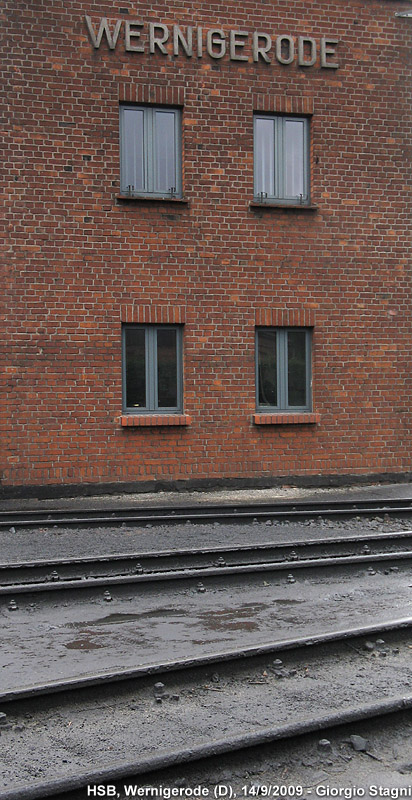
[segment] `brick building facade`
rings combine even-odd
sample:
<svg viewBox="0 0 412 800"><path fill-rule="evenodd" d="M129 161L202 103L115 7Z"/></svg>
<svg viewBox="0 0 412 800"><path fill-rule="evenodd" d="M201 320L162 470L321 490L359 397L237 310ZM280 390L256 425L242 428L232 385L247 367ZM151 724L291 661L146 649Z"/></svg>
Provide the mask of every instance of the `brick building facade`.
<svg viewBox="0 0 412 800"><path fill-rule="evenodd" d="M410 0L372 0L220 3L144 2L5 0L4 9L10 129L6 139L7 225L5 284L6 336L2 484L6 493L53 486L172 485L202 486L207 481L265 483L330 480L339 476L411 476L411 283L410 260L411 39Z"/></svg>

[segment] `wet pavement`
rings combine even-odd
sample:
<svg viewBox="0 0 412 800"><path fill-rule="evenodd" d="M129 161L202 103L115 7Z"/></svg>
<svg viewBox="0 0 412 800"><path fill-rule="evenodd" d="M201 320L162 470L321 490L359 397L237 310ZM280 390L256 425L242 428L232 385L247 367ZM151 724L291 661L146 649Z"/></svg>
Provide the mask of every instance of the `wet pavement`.
<svg viewBox="0 0 412 800"><path fill-rule="evenodd" d="M53 593L17 598L17 610L9 610L9 600L5 598L0 606L0 655L1 683L3 691L66 678L188 658L276 641L333 631L412 616L412 568L405 564L392 573L382 568L371 574L366 567L351 569L342 567L296 575L296 583L289 583L287 574L271 573L202 579L202 586L193 578L166 583L110 587L111 600L105 599L103 589L77 594L63 591L57 599Z"/></svg>

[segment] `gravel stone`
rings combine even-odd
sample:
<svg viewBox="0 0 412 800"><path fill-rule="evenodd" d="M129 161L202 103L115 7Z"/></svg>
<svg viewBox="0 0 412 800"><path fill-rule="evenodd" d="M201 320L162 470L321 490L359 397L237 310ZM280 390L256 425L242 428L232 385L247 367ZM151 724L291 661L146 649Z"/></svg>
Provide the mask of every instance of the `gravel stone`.
<svg viewBox="0 0 412 800"><path fill-rule="evenodd" d="M349 741L353 748L357 752L367 752L368 743L366 739L361 736L354 734L349 737Z"/></svg>

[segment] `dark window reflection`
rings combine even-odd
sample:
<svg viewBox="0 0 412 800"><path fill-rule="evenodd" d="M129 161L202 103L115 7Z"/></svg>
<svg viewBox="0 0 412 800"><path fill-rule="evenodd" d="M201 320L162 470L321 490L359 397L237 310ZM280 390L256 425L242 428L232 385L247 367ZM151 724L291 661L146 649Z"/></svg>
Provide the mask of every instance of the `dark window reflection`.
<svg viewBox="0 0 412 800"><path fill-rule="evenodd" d="M260 330L258 336L258 384L259 406L277 406L277 370L276 347L276 331L270 330Z"/></svg>
<svg viewBox="0 0 412 800"><path fill-rule="evenodd" d="M306 406L306 332L300 331L288 331L288 406Z"/></svg>
<svg viewBox="0 0 412 800"><path fill-rule="evenodd" d="M145 333L144 329L126 329L126 406L129 408L145 408L146 404L146 375L145 352Z"/></svg>
<svg viewBox="0 0 412 800"><path fill-rule="evenodd" d="M177 334L176 330L168 329L162 330L158 329L157 334L158 390L158 408L172 408L177 407Z"/></svg>

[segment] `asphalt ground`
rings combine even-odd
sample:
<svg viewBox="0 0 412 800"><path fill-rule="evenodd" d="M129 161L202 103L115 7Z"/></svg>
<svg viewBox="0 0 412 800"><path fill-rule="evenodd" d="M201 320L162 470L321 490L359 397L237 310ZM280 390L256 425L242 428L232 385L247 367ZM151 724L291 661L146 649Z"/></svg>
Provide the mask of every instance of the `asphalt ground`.
<svg viewBox="0 0 412 800"><path fill-rule="evenodd" d="M224 759L217 757L198 764L179 766L162 773L161 779L155 774L115 783L120 796L124 798L124 786L136 785L149 792L162 786L179 789L200 787L209 792L206 798L214 798L216 786L224 787L240 800L250 797L254 798L299 797L303 800L325 797L354 798L363 797L367 800L378 797L396 798L412 796L412 714L404 713L337 727L242 751ZM366 750L354 750L353 736L359 736L366 741ZM76 800L86 800L86 792L76 795ZM150 798L150 793L141 796Z"/></svg>
<svg viewBox="0 0 412 800"><path fill-rule="evenodd" d="M8 788L23 788L40 779L44 781L89 770L92 763L95 770L121 767L125 761L137 764L182 750L186 752L224 739L236 741L243 733L250 737L265 736L269 730L279 734L286 729L350 712L389 698L412 695L410 667L412 631L386 635L384 643L363 642L335 644L285 653L281 666L270 657L259 658L167 675L160 691L158 679L152 677L90 692L73 692L57 699L53 696L7 710L7 723L1 734L0 769L0 792Z"/></svg>
<svg viewBox="0 0 412 800"><path fill-rule="evenodd" d="M370 574L366 566L327 568L296 574L296 583L288 583L287 573L270 572L202 579L204 591L199 591L198 579L194 578L168 582L111 587L111 602L105 600L103 587L75 592L44 593L20 596L17 610L9 610L9 598L0 604L0 664L3 690L104 671L196 657L243 647L249 647L299 636L312 635L412 616L412 571L408 561L391 573L385 564L377 567L375 574Z"/></svg>
<svg viewBox="0 0 412 800"><path fill-rule="evenodd" d="M404 520L378 516L369 519L339 520L330 521L321 517L302 523L274 522L242 523L225 523L156 525L151 523L142 527L126 523L119 527L64 528L59 525L53 528L8 529L0 531L0 563L4 564L38 559L69 558L138 552L156 552L164 550L230 546L249 544L291 543L305 540L352 536L383 532L412 530L412 515Z"/></svg>

